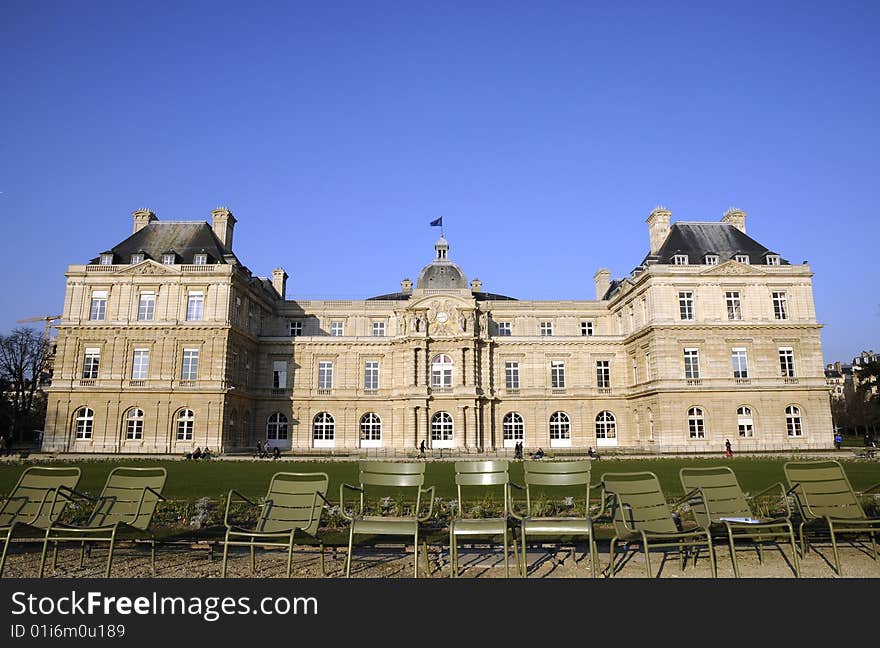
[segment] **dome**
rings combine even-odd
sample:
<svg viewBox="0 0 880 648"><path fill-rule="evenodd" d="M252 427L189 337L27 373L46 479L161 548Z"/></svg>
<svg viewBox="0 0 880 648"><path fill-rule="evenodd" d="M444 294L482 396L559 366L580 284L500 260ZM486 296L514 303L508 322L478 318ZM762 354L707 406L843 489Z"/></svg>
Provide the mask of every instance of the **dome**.
<svg viewBox="0 0 880 648"><path fill-rule="evenodd" d="M422 269L417 280L416 289L464 289L468 287L466 278L460 267L448 259L449 244L442 235L435 244L436 258Z"/></svg>

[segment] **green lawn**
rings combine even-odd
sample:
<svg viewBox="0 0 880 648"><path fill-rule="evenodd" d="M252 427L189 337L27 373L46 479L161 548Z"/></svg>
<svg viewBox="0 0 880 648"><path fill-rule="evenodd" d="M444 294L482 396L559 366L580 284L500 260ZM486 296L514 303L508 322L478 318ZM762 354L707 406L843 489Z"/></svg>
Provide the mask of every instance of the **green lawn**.
<svg viewBox="0 0 880 648"><path fill-rule="evenodd" d="M92 494L99 492L109 472L117 465L153 466L162 464L169 471L165 494L169 499L194 501L203 497L219 498L234 488L248 496L257 497L265 493L271 475L276 471L325 472L330 476L329 499L337 500L340 482L357 483L357 462L319 462L225 461L195 462L173 461L102 461L56 462L38 465L53 466L77 465L83 471L78 490ZM685 459L603 459L593 464L593 482L597 484L603 472L632 472L648 470L656 473L666 494L670 499L683 494L678 475L681 466L701 466L728 465L734 469L745 492L756 492L778 481L783 481L783 458ZM453 462L428 462L426 484L436 486L436 495L445 499L454 498ZM855 490L860 490L880 481L880 462L845 461L843 464ZM7 495L25 467L36 464L29 462L0 464L0 493ZM522 483L522 465L511 461L511 480Z"/></svg>

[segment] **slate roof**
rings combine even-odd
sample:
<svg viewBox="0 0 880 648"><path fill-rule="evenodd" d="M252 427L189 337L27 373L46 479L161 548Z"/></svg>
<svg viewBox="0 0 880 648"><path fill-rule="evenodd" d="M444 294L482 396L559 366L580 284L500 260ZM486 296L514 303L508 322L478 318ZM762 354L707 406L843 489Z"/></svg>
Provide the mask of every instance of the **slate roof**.
<svg viewBox="0 0 880 648"><path fill-rule="evenodd" d="M485 292L471 292L476 301L517 301L516 298L498 294ZM409 300L413 296L409 293L398 292L389 294L372 297L365 299L368 301L378 300L391 301L398 301Z"/></svg>
<svg viewBox="0 0 880 648"><path fill-rule="evenodd" d="M766 263L765 258L766 254L776 254L772 250L768 249L732 225L720 222L677 222L672 224L668 236L656 255L648 255L643 263L653 260L662 264L671 264L674 254L688 254L690 264L702 264L705 254L718 254L720 264L734 258L738 254L748 255L751 264L762 265ZM779 263L786 266L790 263L782 258Z"/></svg>
<svg viewBox="0 0 880 648"><path fill-rule="evenodd" d="M166 222L158 221L150 223L109 250L114 255L113 264L128 264L132 254L143 252L146 258L161 261L162 254L173 251L177 256L176 263L192 264L194 255L198 253L207 253L209 264L219 263L224 264L232 263L241 265L232 251L223 245L209 224L205 222L170 221ZM99 263L100 257L96 257L88 263L95 264Z"/></svg>

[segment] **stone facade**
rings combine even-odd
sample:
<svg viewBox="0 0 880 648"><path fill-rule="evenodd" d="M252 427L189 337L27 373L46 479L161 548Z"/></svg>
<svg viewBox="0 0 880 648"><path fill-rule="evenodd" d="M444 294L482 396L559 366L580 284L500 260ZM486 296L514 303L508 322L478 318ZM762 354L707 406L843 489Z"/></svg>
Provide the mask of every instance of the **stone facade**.
<svg viewBox="0 0 880 648"><path fill-rule="evenodd" d="M449 259L449 245L442 236L416 284L405 278L398 293L358 301L285 299L287 274L279 267L271 279L254 277L231 251L235 217L226 209L215 210L212 223L159 222L149 210L134 211L134 235L87 264L69 266L63 317L58 327L57 364L49 398L44 450L79 452L184 453L197 446L230 452L252 447L260 439L287 448L364 448L415 449L423 439L431 448L497 449L523 442L526 448L636 448L649 451L722 452L727 438L737 450L824 448L832 446L832 424L809 266L789 264L745 235L745 212L731 210L717 223L671 223L671 212L659 207L648 218L651 252L629 276L615 281L604 268L595 274L595 301L524 301L485 292L478 279L468 283L463 270Z"/></svg>

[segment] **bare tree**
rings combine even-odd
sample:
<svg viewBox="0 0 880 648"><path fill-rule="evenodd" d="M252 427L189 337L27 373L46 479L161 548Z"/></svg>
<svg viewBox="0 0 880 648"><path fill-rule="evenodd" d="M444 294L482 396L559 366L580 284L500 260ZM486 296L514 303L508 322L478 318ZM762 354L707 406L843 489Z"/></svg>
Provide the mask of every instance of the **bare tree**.
<svg viewBox="0 0 880 648"><path fill-rule="evenodd" d="M0 337L0 380L2 380L9 417L9 431L16 439L21 440L23 431L33 429L37 426L42 427L46 404L37 396L43 393L38 391L48 377L49 361L49 343L41 333L32 329L22 327L13 330L10 335Z"/></svg>

